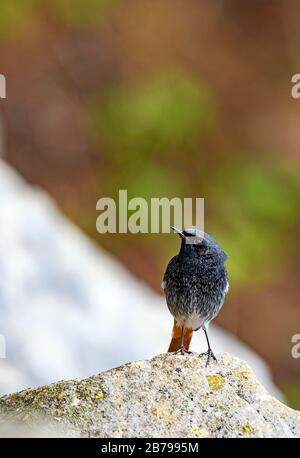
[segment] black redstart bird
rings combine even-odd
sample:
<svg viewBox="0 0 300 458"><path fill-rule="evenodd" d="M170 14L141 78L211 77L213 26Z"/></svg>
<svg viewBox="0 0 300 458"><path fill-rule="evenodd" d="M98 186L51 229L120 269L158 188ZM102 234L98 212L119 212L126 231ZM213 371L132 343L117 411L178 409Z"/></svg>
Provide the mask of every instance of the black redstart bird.
<svg viewBox="0 0 300 458"><path fill-rule="evenodd" d="M179 253L171 259L164 275L162 286L164 290L168 307L174 318L174 322L172 340L168 350L170 352L178 351L182 354L188 353L189 347L193 332L203 328L208 346L207 352L200 354L207 356L207 366L211 358L217 361L210 345L207 332L210 321L214 319L222 306L229 287L225 265L227 256L214 239L206 233L194 228L182 230L171 227L181 238L181 247Z"/></svg>

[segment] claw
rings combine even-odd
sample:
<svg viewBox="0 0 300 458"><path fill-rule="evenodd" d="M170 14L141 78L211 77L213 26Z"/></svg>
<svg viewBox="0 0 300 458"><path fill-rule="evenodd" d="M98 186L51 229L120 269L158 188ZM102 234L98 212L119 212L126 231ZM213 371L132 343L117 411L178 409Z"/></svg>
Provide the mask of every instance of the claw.
<svg viewBox="0 0 300 458"><path fill-rule="evenodd" d="M207 352L199 354L199 356L200 358L204 356L207 357L206 363L206 367L208 367L211 357L215 362L216 363L217 363L217 359L211 349L208 349Z"/></svg>
<svg viewBox="0 0 300 458"><path fill-rule="evenodd" d="M192 352L187 350L183 347L180 348L180 349L174 352L174 354L179 354L183 356L186 354L191 354Z"/></svg>

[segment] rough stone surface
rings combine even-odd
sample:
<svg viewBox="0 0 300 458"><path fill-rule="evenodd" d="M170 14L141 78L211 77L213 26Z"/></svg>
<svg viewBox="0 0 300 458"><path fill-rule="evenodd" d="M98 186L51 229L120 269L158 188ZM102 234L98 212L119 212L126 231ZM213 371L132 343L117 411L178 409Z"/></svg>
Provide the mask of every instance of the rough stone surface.
<svg viewBox="0 0 300 458"><path fill-rule="evenodd" d="M31 389L0 398L0 435L34 435L100 437L279 437L300 437L300 413L287 407L269 395L246 363L228 354L224 353L219 355L217 364L213 362L206 369L205 360L194 354L185 356L170 354L159 355L148 361L137 361L85 379L65 381L35 389Z"/></svg>

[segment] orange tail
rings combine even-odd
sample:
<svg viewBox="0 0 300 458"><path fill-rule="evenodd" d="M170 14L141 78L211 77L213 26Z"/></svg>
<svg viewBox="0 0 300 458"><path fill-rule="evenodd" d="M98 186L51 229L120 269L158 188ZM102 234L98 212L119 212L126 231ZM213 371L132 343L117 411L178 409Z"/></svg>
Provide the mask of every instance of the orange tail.
<svg viewBox="0 0 300 458"><path fill-rule="evenodd" d="M174 322L172 334L172 339L169 347L168 352L173 352L179 350L181 347L181 328L178 324L174 318ZM184 346L186 350L189 350L191 339L192 339L193 331L192 329L185 328L184 331Z"/></svg>

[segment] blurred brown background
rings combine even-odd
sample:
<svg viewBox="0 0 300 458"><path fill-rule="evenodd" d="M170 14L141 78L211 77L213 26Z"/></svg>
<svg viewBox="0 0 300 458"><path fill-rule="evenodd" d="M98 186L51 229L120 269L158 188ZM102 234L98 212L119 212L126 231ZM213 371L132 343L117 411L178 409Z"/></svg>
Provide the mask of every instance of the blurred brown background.
<svg viewBox="0 0 300 458"><path fill-rule="evenodd" d="M178 247L178 239L169 235L100 235L96 233L96 201L103 196L116 197L119 189L128 189L129 196L154 197L205 197L205 229L220 241L229 256L231 291L217 323L235 334L257 351L270 364L276 382L288 397L291 405L300 408L300 361L291 357L292 335L300 333L299 276L299 195L300 101L291 98L291 76L300 72L300 2L291 0L255 0L248 2L233 0L2 0L0 18L0 72L7 78L7 99L0 102L0 110L5 136L5 157L29 182L41 186L53 196L67 215L117 257L133 272L159 291L165 264Z"/></svg>

